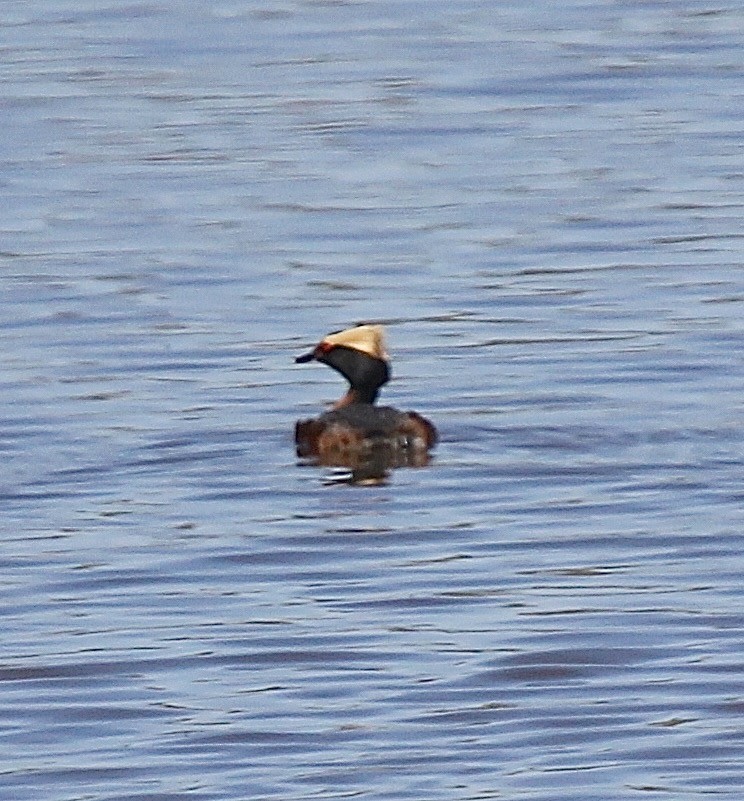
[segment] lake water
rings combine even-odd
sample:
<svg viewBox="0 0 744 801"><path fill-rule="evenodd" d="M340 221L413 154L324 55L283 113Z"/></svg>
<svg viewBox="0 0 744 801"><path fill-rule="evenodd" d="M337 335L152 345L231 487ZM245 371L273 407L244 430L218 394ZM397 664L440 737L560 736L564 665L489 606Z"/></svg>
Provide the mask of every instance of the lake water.
<svg viewBox="0 0 744 801"><path fill-rule="evenodd" d="M623 2L339 2L228 0L214 2L49 0L3 4L0 143L1 231L0 466L2 637L0 641L0 797L4 801L241 801L360 798L378 801L741 799L744 782L744 228L744 13L738 4ZM339 471L296 463L293 421L317 413L344 390L338 376L320 365L295 366L292 359L328 332L362 320L385 323L395 372L382 400L431 417L443 438L430 467L394 470L383 486L349 486Z"/></svg>

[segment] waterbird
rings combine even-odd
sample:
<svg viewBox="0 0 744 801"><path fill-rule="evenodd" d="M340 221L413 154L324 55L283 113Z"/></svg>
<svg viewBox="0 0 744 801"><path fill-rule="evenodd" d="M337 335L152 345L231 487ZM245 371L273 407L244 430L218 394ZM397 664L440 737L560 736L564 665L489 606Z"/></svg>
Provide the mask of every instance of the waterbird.
<svg viewBox="0 0 744 801"><path fill-rule="evenodd" d="M403 412L389 406L377 406L376 401L381 388L390 380L390 359L385 347L384 329L381 325L362 324L328 334L309 352L296 358L295 363L319 362L328 365L345 377L349 383L348 391L326 412L315 418L297 421L295 429L296 450L299 457L313 459L321 464L356 468L372 460L382 468L404 466L422 466L428 463L431 449L437 444L438 432L429 420L414 411Z"/></svg>

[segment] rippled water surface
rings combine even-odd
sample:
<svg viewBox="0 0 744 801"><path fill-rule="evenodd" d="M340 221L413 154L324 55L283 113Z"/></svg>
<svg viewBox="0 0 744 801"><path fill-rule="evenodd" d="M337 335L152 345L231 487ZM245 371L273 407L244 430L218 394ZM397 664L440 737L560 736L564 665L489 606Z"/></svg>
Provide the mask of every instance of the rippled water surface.
<svg viewBox="0 0 744 801"><path fill-rule="evenodd" d="M0 482L3 636L0 640L0 798L15 801L126 801L364 799L456 800L740 799L744 782L743 414L744 370L743 12L736 3L539 2L97 2L54 0L3 4L0 143L2 312L0 319ZM320 365L296 366L292 360L326 333L362 319L385 323L395 368L384 402L421 411L438 425L442 440L432 466L394 471L384 486L349 486L340 472L296 463L292 440L294 419L315 414L344 390L339 377Z"/></svg>

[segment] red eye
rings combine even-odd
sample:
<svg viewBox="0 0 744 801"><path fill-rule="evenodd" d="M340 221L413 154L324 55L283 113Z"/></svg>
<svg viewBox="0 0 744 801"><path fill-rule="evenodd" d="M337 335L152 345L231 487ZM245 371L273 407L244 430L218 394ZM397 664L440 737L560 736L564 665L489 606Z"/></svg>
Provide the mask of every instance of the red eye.
<svg viewBox="0 0 744 801"><path fill-rule="evenodd" d="M336 347L332 343L322 342L315 349L316 353L324 355L328 353Z"/></svg>

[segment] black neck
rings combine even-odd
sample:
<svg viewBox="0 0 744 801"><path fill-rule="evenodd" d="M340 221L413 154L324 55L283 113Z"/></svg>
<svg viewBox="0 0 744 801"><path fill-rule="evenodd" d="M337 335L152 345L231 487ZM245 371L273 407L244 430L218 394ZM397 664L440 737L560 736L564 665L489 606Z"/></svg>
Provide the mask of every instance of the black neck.
<svg viewBox="0 0 744 801"><path fill-rule="evenodd" d="M385 360L376 358L344 346L337 346L319 359L338 371L350 382L349 403L375 403L380 389L389 379L389 367Z"/></svg>
<svg viewBox="0 0 744 801"><path fill-rule="evenodd" d="M361 403L374 404L379 393L379 387L375 386L351 386L351 393L354 397L354 402Z"/></svg>

